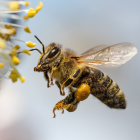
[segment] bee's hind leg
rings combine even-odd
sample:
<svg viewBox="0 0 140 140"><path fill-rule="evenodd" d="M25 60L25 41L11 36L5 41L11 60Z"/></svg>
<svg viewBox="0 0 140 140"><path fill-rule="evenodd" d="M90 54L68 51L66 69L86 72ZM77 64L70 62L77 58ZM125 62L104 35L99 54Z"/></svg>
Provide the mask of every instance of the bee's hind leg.
<svg viewBox="0 0 140 140"><path fill-rule="evenodd" d="M62 114L64 114L64 109L65 109L69 112L74 112L77 108L78 105L80 101L78 101L76 100L74 95L75 93L76 92L71 92L71 91L75 91L71 88L70 89L70 94L64 99L60 101L56 104L55 103L55 107L53 109L54 118L53 116L54 119L56 117L55 110L62 110Z"/></svg>
<svg viewBox="0 0 140 140"><path fill-rule="evenodd" d="M62 114L64 114L64 109L68 109L70 105L71 104L67 104L63 101L65 100L63 100L59 101L56 105L55 103L55 107L53 109L53 114L54 114L53 118L55 118L56 117L55 110L62 110Z"/></svg>
<svg viewBox="0 0 140 140"><path fill-rule="evenodd" d="M64 114L64 108L62 108L62 114Z"/></svg>
<svg viewBox="0 0 140 140"><path fill-rule="evenodd" d="M60 83L57 81L55 81L55 85L56 84L60 91L60 95L63 95L62 92Z"/></svg>
<svg viewBox="0 0 140 140"><path fill-rule="evenodd" d="M44 72L44 76L47 81L47 87L49 88L51 86L49 85L50 83L49 77L47 72Z"/></svg>

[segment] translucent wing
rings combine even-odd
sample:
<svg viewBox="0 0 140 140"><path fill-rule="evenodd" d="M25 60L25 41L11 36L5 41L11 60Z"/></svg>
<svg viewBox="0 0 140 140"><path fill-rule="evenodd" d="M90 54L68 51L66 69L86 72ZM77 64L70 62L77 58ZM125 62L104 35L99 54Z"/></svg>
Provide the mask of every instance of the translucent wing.
<svg viewBox="0 0 140 140"><path fill-rule="evenodd" d="M79 59L78 58L79 63L85 63L89 65L93 65L109 67L120 66L120 65L125 63L133 57L137 52L137 50L135 46L133 45L135 44L129 43L119 43L121 44L116 44L111 46L105 47L107 46L100 46L99 48L97 47L91 49L82 54Z"/></svg>
<svg viewBox="0 0 140 140"><path fill-rule="evenodd" d="M96 46L92 48L81 54L81 55L85 55L89 54L94 53L108 47L108 45L100 45Z"/></svg>

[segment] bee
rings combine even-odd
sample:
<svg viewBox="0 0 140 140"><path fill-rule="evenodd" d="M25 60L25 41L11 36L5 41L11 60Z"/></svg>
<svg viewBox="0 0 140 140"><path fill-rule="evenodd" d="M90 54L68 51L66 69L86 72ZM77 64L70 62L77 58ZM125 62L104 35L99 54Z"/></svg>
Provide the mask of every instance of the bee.
<svg viewBox="0 0 140 140"><path fill-rule="evenodd" d="M120 109L126 109L126 103L125 96L123 92L115 82L106 74L99 70L100 66L105 67L116 67L121 65L125 63L133 57L137 52L136 47L131 43L123 43L112 45L113 46L102 45L94 47L79 55L72 51L68 49L62 49L61 45L52 42L49 46L45 47L43 43L35 36L37 40L41 43L43 48L43 52L37 49L32 49L29 51L37 50L41 55L37 65L34 69L34 71L43 72L44 76L47 81L47 87L53 86L53 78L55 81L55 83L58 87L60 91L60 95L64 96L65 94L64 88L69 88L69 95L62 100L57 103L53 108L54 118L56 117L55 110L62 110L63 114L65 109L70 112L72 112L76 110L80 101L84 101L91 94L97 98L106 105L111 108Z"/></svg>

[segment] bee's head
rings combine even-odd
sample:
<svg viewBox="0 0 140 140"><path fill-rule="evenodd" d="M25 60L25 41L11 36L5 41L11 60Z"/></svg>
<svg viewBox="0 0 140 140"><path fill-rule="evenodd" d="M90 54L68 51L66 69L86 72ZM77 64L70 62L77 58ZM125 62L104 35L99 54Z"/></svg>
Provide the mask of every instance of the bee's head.
<svg viewBox="0 0 140 140"><path fill-rule="evenodd" d="M36 49L41 55L39 58L38 64L37 65L34 69L34 71L39 71L37 72L46 71L50 69L50 64L56 60L54 59L57 59L61 52L61 48L60 46L55 44L56 43L52 43L47 47L45 48L42 42L35 36L40 43L42 44L43 48L43 52L40 51Z"/></svg>

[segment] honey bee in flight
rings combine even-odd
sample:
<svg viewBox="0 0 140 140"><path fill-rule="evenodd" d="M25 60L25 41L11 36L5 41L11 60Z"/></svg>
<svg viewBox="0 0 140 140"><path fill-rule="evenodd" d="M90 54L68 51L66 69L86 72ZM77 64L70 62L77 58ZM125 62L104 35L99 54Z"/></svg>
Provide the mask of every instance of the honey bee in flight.
<svg viewBox="0 0 140 140"><path fill-rule="evenodd" d="M34 70L35 71L44 73L44 76L47 81L47 86L50 87L50 82L53 86L53 79L55 79L55 83L58 87L61 95L65 95L64 89L67 87L69 90L69 95L65 98L57 103L53 109L54 117L55 119L55 110L62 110L63 114L65 109L70 112L76 111L79 102L84 100L88 98L89 94L91 94L97 98L106 105L111 108L122 109L126 109L126 103L125 96L122 91L119 87L109 76L97 69L101 66L106 67L114 67L119 66L125 63L133 57L137 52L136 48L133 44L129 43L122 43L110 46L104 45L97 46L92 48L85 52L79 55L68 49L62 49L61 45L53 43L46 47L44 47L43 43L35 36L38 41L42 44L43 48L43 52L37 49L32 49L29 51L37 50L41 55L38 63ZM49 79L48 73L51 75Z"/></svg>

